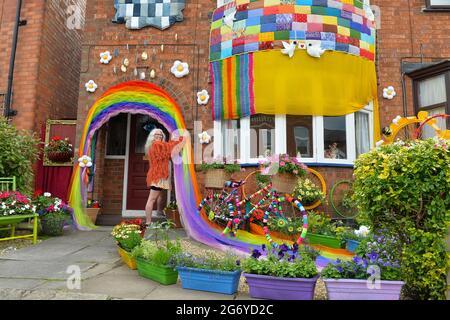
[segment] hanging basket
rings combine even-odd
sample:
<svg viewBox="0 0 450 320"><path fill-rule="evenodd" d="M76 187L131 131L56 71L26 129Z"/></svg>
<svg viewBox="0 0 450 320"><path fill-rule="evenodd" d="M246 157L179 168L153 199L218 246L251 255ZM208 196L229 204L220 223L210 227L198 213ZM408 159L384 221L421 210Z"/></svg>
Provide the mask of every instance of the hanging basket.
<svg viewBox="0 0 450 320"><path fill-rule="evenodd" d="M73 155L73 153L69 152L48 152L47 155L48 159L54 162L61 162L61 163L70 161Z"/></svg>
<svg viewBox="0 0 450 320"><path fill-rule="evenodd" d="M227 181L231 178L231 174L227 173L224 169L214 169L212 170L208 170L205 175L205 188L213 188L222 189L224 186L225 181Z"/></svg>
<svg viewBox="0 0 450 320"><path fill-rule="evenodd" d="M279 193L285 193L292 194L297 182L298 177L292 174L284 173L276 173L278 174L272 176L272 185L273 189Z"/></svg>

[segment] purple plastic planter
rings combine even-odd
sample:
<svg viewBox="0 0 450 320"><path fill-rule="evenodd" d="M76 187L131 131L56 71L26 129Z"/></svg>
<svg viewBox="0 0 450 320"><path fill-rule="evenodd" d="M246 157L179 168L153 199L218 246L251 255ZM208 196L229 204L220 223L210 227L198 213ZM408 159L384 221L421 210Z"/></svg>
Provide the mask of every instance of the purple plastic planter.
<svg viewBox="0 0 450 320"><path fill-rule="evenodd" d="M399 300L400 296L400 292L404 283L403 281L392 281L380 280L380 287L377 289L375 284L373 289L368 288L367 280L351 279L324 279L328 294L329 300Z"/></svg>
<svg viewBox="0 0 450 320"><path fill-rule="evenodd" d="M249 287L249 292L251 297L275 300L313 300L315 287L318 276L311 278L286 278L244 273Z"/></svg>

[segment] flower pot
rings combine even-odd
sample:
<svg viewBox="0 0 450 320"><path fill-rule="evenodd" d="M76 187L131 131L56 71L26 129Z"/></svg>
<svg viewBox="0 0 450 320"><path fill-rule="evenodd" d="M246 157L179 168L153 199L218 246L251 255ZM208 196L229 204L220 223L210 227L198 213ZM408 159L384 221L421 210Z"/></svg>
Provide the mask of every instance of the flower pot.
<svg viewBox="0 0 450 320"><path fill-rule="evenodd" d="M241 271L233 271L235 272L226 271L202 269L183 267L177 267L181 280L182 288L187 289L220 293L227 294L232 294L237 293Z"/></svg>
<svg viewBox="0 0 450 320"><path fill-rule="evenodd" d="M279 173L277 174L272 176L272 185L273 189L277 191L279 193L285 193L292 194L297 182L298 177L292 174L284 173Z"/></svg>
<svg viewBox="0 0 450 320"><path fill-rule="evenodd" d="M341 241L335 237L323 235L318 234L308 233L306 237L308 239L310 244L314 244L321 245L332 248L339 249L341 248Z"/></svg>
<svg viewBox="0 0 450 320"><path fill-rule="evenodd" d="M231 176L232 175L228 173L223 169L216 169L212 170L208 170L205 175L205 188L213 188L222 189L224 186L225 181L226 181L230 180Z"/></svg>
<svg viewBox="0 0 450 320"><path fill-rule="evenodd" d="M402 287L405 283L402 281L391 281L381 280L379 288L369 289L367 280L351 279L324 279L328 294L329 300L399 300Z"/></svg>
<svg viewBox="0 0 450 320"><path fill-rule="evenodd" d="M178 210L174 209L165 209L165 214L167 219L172 221L175 225L175 228L183 228L180 218L180 214L179 214Z"/></svg>
<svg viewBox="0 0 450 320"><path fill-rule="evenodd" d="M125 250L120 247L118 247L118 252L122 259L122 260L130 269L135 270L137 269L136 261L131 255L131 253Z"/></svg>
<svg viewBox="0 0 450 320"><path fill-rule="evenodd" d="M254 298L259 298L275 300L313 300L314 296L314 292L318 276L311 278L290 278L276 277L264 275L251 274L243 273L248 283L250 296Z"/></svg>
<svg viewBox="0 0 450 320"><path fill-rule="evenodd" d="M61 162L61 163L70 161L73 155L73 153L69 152L47 152L47 155L48 159L54 162Z"/></svg>
<svg viewBox="0 0 450 320"><path fill-rule="evenodd" d="M136 258L136 263L138 272L140 276L150 279L162 284L166 285L175 284L178 278L178 272L172 269L172 267L154 264L150 262L144 260L140 258Z"/></svg>
<svg viewBox="0 0 450 320"><path fill-rule="evenodd" d="M48 216L52 214L52 212L41 217L41 222L42 234L50 236L61 236L63 233L64 225L66 221L66 217L60 216L56 216L50 217Z"/></svg>
<svg viewBox="0 0 450 320"><path fill-rule="evenodd" d="M86 208L86 214L88 215L94 225L96 223L97 217L99 213L101 208Z"/></svg>
<svg viewBox="0 0 450 320"><path fill-rule="evenodd" d="M346 249L351 252L354 253L359 245L360 243L359 241L347 239L346 242Z"/></svg>

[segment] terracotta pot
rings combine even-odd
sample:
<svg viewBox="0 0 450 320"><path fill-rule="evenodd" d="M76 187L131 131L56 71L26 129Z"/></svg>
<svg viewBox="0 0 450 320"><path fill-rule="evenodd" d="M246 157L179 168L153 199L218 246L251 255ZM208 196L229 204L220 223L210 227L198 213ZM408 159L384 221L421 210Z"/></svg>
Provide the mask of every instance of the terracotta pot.
<svg viewBox="0 0 450 320"><path fill-rule="evenodd" d="M292 194L297 182L298 177L292 174L284 173L279 173L277 174L272 176L272 185L273 189L277 191L279 193L285 193Z"/></svg>
<svg viewBox="0 0 450 320"><path fill-rule="evenodd" d="M97 217L101 208L86 208L86 212L89 217L94 225L96 222Z"/></svg>
<svg viewBox="0 0 450 320"><path fill-rule="evenodd" d="M230 180L231 176L229 173L225 172L225 170L223 169L214 169L212 170L208 170L205 175L205 187L208 188L213 188L220 189L224 188L224 182Z"/></svg>
<svg viewBox="0 0 450 320"><path fill-rule="evenodd" d="M73 155L73 153L69 152L48 152L47 155L48 159L54 162L69 162L71 159Z"/></svg>
<svg viewBox="0 0 450 320"><path fill-rule="evenodd" d="M183 226L180 219L180 215L177 209L165 209L165 214L167 219L170 220L174 223L175 223L175 228L183 228Z"/></svg>

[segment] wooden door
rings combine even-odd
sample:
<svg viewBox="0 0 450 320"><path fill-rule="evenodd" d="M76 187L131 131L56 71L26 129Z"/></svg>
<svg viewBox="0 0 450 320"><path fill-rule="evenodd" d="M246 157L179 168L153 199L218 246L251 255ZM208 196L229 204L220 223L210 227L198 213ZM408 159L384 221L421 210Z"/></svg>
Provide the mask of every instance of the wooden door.
<svg viewBox="0 0 450 320"><path fill-rule="evenodd" d="M146 178L149 166L147 158L145 154L145 143L149 133L153 128L157 127L162 129L165 131L157 121L145 115L131 115L129 153L128 175L127 200L126 210L134 210L145 211L145 207L150 191L146 184ZM167 191L162 191L164 197L163 202L166 203L167 195ZM156 203L154 209L156 211Z"/></svg>

